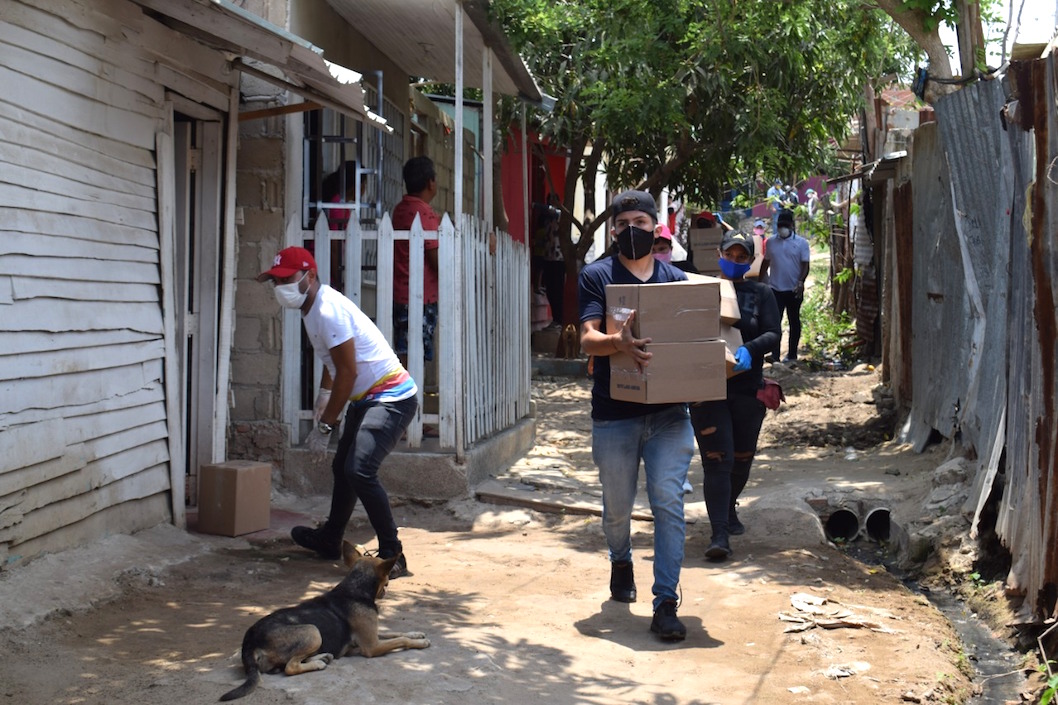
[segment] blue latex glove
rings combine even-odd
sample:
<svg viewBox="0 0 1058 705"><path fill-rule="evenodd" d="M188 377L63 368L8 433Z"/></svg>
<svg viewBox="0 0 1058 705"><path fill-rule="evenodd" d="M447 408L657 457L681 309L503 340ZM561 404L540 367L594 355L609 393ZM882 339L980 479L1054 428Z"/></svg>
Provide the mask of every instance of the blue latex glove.
<svg viewBox="0 0 1058 705"><path fill-rule="evenodd" d="M752 357L750 352L745 346L740 346L735 353L735 364L733 368L734 372L739 372L749 370L752 365Z"/></svg>

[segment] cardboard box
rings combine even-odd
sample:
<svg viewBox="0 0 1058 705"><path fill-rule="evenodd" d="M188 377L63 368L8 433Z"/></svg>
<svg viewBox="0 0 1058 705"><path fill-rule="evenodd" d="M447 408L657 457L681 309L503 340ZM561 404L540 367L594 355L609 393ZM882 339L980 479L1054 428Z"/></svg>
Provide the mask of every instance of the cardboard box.
<svg viewBox="0 0 1058 705"><path fill-rule="evenodd" d="M761 266L764 258L764 242L761 236L755 234L752 235L754 244L754 259L749 272L744 276L747 278L759 278Z"/></svg>
<svg viewBox="0 0 1058 705"><path fill-rule="evenodd" d="M715 253L719 246L724 232L724 228L717 226L710 228L695 228L689 229L687 241L690 248L697 250L707 250Z"/></svg>
<svg viewBox="0 0 1058 705"><path fill-rule="evenodd" d="M650 343L644 349L654 355L642 374L630 356L620 353L610 356L611 370L610 394L613 399L647 404L693 402L726 398L725 345L723 340L673 343Z"/></svg>
<svg viewBox="0 0 1058 705"><path fill-rule="evenodd" d="M720 317L721 327L725 324L733 324L741 320L736 293L732 281L702 274L687 273L688 280L694 282L715 282L719 286L720 294Z"/></svg>
<svg viewBox="0 0 1058 705"><path fill-rule="evenodd" d="M634 310L632 335L637 338L650 338L655 342L664 343L704 341L717 338L719 334L720 312L720 280L706 278L706 280L648 284L610 285L606 286L607 320L607 331L617 331L621 325L618 320L625 310Z"/></svg>
<svg viewBox="0 0 1058 705"><path fill-rule="evenodd" d="M233 460L218 464L201 466L199 476L198 532L229 536L237 536L269 528L270 514L271 464L244 460Z"/></svg>
<svg viewBox="0 0 1058 705"><path fill-rule="evenodd" d="M735 353L739 347L743 345L743 338L739 329L735 328L730 325L721 323L720 338L725 343L726 377L730 378L745 371L735 372L733 368L735 363Z"/></svg>
<svg viewBox="0 0 1058 705"><path fill-rule="evenodd" d="M692 248L691 253L694 266L701 274L713 276L719 276L720 272L718 261L719 256L716 248L709 249L697 248Z"/></svg>

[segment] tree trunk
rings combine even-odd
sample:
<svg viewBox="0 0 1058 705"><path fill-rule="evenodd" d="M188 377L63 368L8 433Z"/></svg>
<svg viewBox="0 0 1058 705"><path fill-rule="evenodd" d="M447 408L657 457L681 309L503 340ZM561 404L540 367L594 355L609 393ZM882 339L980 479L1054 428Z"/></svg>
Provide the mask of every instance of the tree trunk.
<svg viewBox="0 0 1058 705"><path fill-rule="evenodd" d="M940 38L938 29L928 32L925 28L926 14L918 10L910 10L902 8L902 0L877 0L878 6L884 11L906 32L927 55L929 62L928 70L930 75L938 78L953 79L950 62L945 46ZM927 81L924 100L932 104L942 96L958 90L955 85Z"/></svg>
<svg viewBox="0 0 1058 705"><path fill-rule="evenodd" d="M958 13L959 19L957 29L958 43L961 71L964 78L975 74L977 66L977 51L984 48L984 41L979 2L964 0L957 0Z"/></svg>

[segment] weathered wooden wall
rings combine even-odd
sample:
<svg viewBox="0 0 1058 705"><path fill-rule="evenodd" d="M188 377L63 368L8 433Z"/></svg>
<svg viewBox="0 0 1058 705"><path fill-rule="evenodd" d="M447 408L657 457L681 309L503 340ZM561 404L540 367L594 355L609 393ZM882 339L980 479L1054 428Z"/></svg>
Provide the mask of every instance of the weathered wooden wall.
<svg viewBox="0 0 1058 705"><path fill-rule="evenodd" d="M148 19L137 5L121 0L7 0L0 12L0 231L0 489L0 562L18 563L44 551L66 548L112 533L128 532L172 520L166 392L163 365L165 353L156 190L155 139L167 125L166 87L177 89L193 99L228 106L222 57Z"/></svg>

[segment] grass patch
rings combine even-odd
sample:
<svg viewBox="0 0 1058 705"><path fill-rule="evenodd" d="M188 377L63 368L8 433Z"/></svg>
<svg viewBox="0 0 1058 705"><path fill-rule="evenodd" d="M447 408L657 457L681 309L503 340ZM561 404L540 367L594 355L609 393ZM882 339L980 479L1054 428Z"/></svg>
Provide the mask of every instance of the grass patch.
<svg viewBox="0 0 1058 705"><path fill-rule="evenodd" d="M817 284L807 290L801 312L802 326L802 343L808 355L821 364L832 363L839 363L847 368L856 361L857 353L855 345L855 322L844 311L840 316L834 313L831 298L831 289L829 285L829 259L819 258L812 261L810 268L810 276Z"/></svg>

